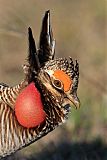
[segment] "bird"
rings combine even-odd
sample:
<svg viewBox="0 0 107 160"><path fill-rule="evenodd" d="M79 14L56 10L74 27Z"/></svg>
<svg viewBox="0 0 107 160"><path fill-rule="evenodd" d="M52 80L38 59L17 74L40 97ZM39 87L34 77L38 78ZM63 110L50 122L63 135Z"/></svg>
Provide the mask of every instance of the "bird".
<svg viewBox="0 0 107 160"><path fill-rule="evenodd" d="M77 60L74 62L71 57L65 58L55 58L55 40L53 36L50 19L50 10L45 12L42 22L39 44L37 49L33 34L31 27L28 28L28 38L29 52L27 58L27 64L23 64L24 79L17 85L12 87L0 82L0 159L6 157L38 140L52 131L56 128L64 123L68 119L68 115L73 105L76 109L80 107L80 101L77 95L77 92L79 80L79 64ZM31 107L31 110L29 109L27 107ZM32 110L32 105L34 107Z"/></svg>

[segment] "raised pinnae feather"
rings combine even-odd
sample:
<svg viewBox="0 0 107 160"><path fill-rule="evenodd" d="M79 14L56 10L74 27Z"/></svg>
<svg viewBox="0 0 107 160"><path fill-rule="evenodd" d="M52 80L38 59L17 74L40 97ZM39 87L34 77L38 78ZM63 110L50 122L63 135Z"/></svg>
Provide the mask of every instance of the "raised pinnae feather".
<svg viewBox="0 0 107 160"><path fill-rule="evenodd" d="M45 12L45 15L42 22L42 27L40 36L39 49L38 51L40 52L38 54L40 62L41 64L46 62L46 61L50 60L54 58L55 50L55 40L53 39L53 35L51 26L50 21L50 12L49 10Z"/></svg>
<svg viewBox="0 0 107 160"><path fill-rule="evenodd" d="M33 79L34 77L34 73L32 72L36 71L34 72L38 72L40 68L40 64L39 59L37 52L35 41L33 37L32 31L30 27L28 29L28 37L29 47L28 62L29 63L28 74L26 76L29 84Z"/></svg>
<svg viewBox="0 0 107 160"><path fill-rule="evenodd" d="M30 27L28 29L28 34L29 46L29 50L28 61L30 65L30 66L32 69L35 68L37 69L37 72L40 67L40 64L39 59L37 53L35 41L33 37L32 31Z"/></svg>

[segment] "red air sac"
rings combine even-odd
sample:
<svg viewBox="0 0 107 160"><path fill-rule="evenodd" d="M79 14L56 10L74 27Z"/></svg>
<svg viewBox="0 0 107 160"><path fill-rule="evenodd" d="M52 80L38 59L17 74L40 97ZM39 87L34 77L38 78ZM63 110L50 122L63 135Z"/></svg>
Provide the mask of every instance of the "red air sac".
<svg viewBox="0 0 107 160"><path fill-rule="evenodd" d="M16 100L15 107L15 114L18 121L22 126L28 128L32 128L37 126L41 124L45 120L46 116L44 109L43 111L43 106L40 94L36 87L35 88L35 84L33 82L30 84L24 89L22 91L19 95Z"/></svg>

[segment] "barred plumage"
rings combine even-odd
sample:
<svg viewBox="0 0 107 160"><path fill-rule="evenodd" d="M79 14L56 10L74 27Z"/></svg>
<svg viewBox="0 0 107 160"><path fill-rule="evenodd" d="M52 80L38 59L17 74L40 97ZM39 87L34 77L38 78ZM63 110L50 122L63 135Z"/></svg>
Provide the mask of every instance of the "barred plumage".
<svg viewBox="0 0 107 160"><path fill-rule="evenodd" d="M29 143L30 143L39 138L38 132L35 131L39 131L39 125L37 129L38 130L31 129L27 129L19 125L17 121L15 116L14 115L14 111L12 111L12 110L8 105L1 103L0 106L0 137L1 142L0 143L0 156L5 156L12 153L13 152L21 148Z"/></svg>
<svg viewBox="0 0 107 160"><path fill-rule="evenodd" d="M21 90L27 86L27 82L26 81L22 81L21 83L13 87L10 87L5 84L1 83L0 86L0 102L6 103L8 105L14 109L14 105L17 97L18 95L21 91Z"/></svg>
<svg viewBox="0 0 107 160"><path fill-rule="evenodd" d="M28 64L23 66L24 71L25 75L25 79L19 84L14 87L10 87L2 83L0 85L0 158L4 157L30 144L35 141L44 136L51 131L64 122L68 118L68 114L70 109L70 105L73 104L77 107L79 107L79 100L77 96L77 91L79 75L79 68L77 60L75 66L71 58L69 60L61 58L54 60L55 48L55 41L53 38L52 30L50 24L50 13L51 12L47 11L44 16L40 38L40 43L38 51L36 47L31 28L28 29L29 39L29 47ZM46 118L43 123L41 123L37 126L33 128L27 128L20 125L16 117L15 112L15 103L17 98L20 94L24 88L25 88L32 82L34 82L35 86L38 90L41 96L44 111L46 115ZM55 77L54 72L55 74L57 70L58 73L63 73L64 77L60 76ZM67 88L67 90L64 90L65 85Z"/></svg>

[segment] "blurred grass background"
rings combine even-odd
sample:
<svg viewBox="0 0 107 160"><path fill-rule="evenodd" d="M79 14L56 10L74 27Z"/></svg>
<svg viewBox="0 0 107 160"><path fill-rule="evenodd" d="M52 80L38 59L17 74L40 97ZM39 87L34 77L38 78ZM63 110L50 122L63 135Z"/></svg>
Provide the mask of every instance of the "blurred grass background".
<svg viewBox="0 0 107 160"><path fill-rule="evenodd" d="M107 160L107 88L107 75L106 30L106 17L107 10L106 6L107 4L106 0L66 0L68 1L60 0L43 0L38 1L34 0L23 0L19 1L15 0L3 1L5 0L0 0L0 81L8 84L13 85L17 84L23 78L23 74L21 66L25 61L28 52L27 29L30 25L32 27L34 35L36 39L36 43L38 44L40 29L41 25L41 21L45 11L49 9L51 10L51 20L53 28L54 36L56 40L56 57L65 57L71 56L74 60L78 59L80 66L80 81L79 86L78 93L81 103L81 107L78 111L73 109L66 124L65 124L35 143L6 159L11 160Z"/></svg>

